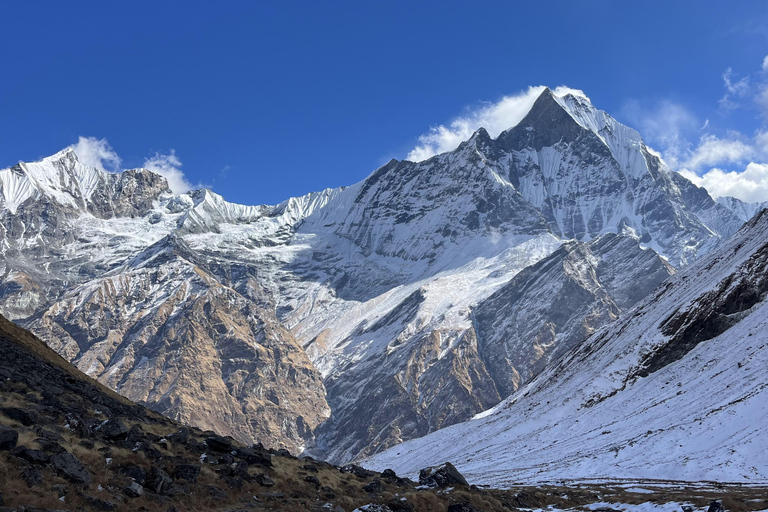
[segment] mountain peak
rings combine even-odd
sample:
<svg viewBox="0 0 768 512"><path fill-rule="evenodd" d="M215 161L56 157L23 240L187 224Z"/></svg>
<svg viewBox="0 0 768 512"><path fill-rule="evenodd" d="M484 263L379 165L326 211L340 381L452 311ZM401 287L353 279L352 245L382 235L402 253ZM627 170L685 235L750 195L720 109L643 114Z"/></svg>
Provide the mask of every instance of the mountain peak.
<svg viewBox="0 0 768 512"><path fill-rule="evenodd" d="M512 149L516 149L524 147L531 147L538 151L545 147L550 147L562 140L571 140L583 132L585 128L579 124L549 88L545 88L536 100L527 115L515 126L501 133L498 140L502 142L503 146Z"/></svg>

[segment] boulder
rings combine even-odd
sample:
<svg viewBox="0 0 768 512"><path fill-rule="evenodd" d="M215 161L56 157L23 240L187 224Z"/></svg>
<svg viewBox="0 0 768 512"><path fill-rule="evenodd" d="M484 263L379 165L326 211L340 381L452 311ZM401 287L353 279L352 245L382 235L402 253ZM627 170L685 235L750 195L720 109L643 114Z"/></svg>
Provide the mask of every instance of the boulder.
<svg viewBox="0 0 768 512"><path fill-rule="evenodd" d="M211 450L219 452L230 452L232 449L232 439L214 434L206 438L205 441L206 444Z"/></svg>
<svg viewBox="0 0 768 512"><path fill-rule="evenodd" d="M27 485L29 487L37 486L43 483L43 476L41 472L38 468L34 467L28 467L22 472L21 477Z"/></svg>
<svg viewBox="0 0 768 512"><path fill-rule="evenodd" d="M340 468L341 473L351 473L360 478L368 478L372 477L377 474L375 473L355 464L350 464Z"/></svg>
<svg viewBox="0 0 768 512"><path fill-rule="evenodd" d="M120 473L126 476L132 478L136 482L142 486L146 485L147 473L145 469L139 466L129 464L117 466L116 470Z"/></svg>
<svg viewBox="0 0 768 512"><path fill-rule="evenodd" d="M53 466L59 474L68 480L77 483L88 485L92 482L92 476L82 463L71 453L65 452L66 453L57 454L51 457L51 462Z"/></svg>
<svg viewBox="0 0 768 512"><path fill-rule="evenodd" d="M32 464L47 464L51 459L49 455L40 450L35 450L22 446L17 446L12 452L13 455L26 461Z"/></svg>
<svg viewBox="0 0 768 512"><path fill-rule="evenodd" d="M245 461L249 464L259 465L268 467L272 467L272 457L270 453L260 445L254 445L253 447L237 448L235 451L235 457L239 458Z"/></svg>
<svg viewBox="0 0 768 512"><path fill-rule="evenodd" d="M168 493L172 487L173 481L170 476L160 469L153 466L147 474L146 481L146 487L157 494L164 495Z"/></svg>
<svg viewBox="0 0 768 512"><path fill-rule="evenodd" d="M126 487L123 491L125 495L131 498L136 498L142 496L144 493L144 489L138 482L134 481Z"/></svg>
<svg viewBox="0 0 768 512"><path fill-rule="evenodd" d="M466 502L462 503L455 503L448 506L447 512L481 512L470 504Z"/></svg>
<svg viewBox="0 0 768 512"><path fill-rule="evenodd" d="M275 483L268 475L264 474L257 474L252 478L256 483L264 487L271 487L275 485Z"/></svg>
<svg viewBox="0 0 768 512"><path fill-rule="evenodd" d="M320 487L320 483L319 479L315 476L314 475L304 476L304 481L313 485L314 485L319 488Z"/></svg>
<svg viewBox="0 0 768 512"><path fill-rule="evenodd" d="M53 454L57 454L66 452L66 449L58 443L47 438L41 438L43 437L35 439L35 441L41 448L44 452Z"/></svg>
<svg viewBox="0 0 768 512"><path fill-rule="evenodd" d="M429 467L421 470L419 474L419 484L431 487L438 487L443 488L456 485L469 486L466 480L461 474L450 462L446 462L440 466Z"/></svg>
<svg viewBox="0 0 768 512"><path fill-rule="evenodd" d="M172 473L174 479L182 479L187 481L190 483L196 483L199 474L201 469L201 465L191 464L180 464L175 466Z"/></svg>
<svg viewBox="0 0 768 512"><path fill-rule="evenodd" d="M215 486L208 486L209 491L209 495L214 498L222 499L226 499L228 497L227 496L226 492L219 488Z"/></svg>
<svg viewBox="0 0 768 512"><path fill-rule="evenodd" d="M383 490L383 485L380 479L374 479L363 487L363 490L370 493L381 493Z"/></svg>
<svg viewBox="0 0 768 512"><path fill-rule="evenodd" d="M89 505L91 509L104 512L110 512L116 510L117 506L113 503L87 494L82 494L83 500Z"/></svg>
<svg viewBox="0 0 768 512"><path fill-rule="evenodd" d="M181 428L179 431L166 437L167 440L174 444L181 445L185 445L189 440L190 436L190 432L188 428Z"/></svg>
<svg viewBox="0 0 768 512"><path fill-rule="evenodd" d="M16 447L18 440L18 432L11 428L0 425L0 451L4 451L11 450Z"/></svg>
<svg viewBox="0 0 768 512"><path fill-rule="evenodd" d="M0 413L11 419L20 423L25 426L31 426L38 422L38 415L32 411L20 408L12 407L0 408Z"/></svg>

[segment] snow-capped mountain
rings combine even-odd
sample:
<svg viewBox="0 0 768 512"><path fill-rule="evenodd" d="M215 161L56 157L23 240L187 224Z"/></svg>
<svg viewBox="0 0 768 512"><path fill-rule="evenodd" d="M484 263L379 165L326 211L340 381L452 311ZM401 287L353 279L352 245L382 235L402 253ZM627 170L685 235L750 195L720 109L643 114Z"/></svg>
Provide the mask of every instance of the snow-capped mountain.
<svg viewBox="0 0 768 512"><path fill-rule="evenodd" d="M111 174L83 166L72 150L0 172L3 278L0 288L0 311L32 329L85 372L138 401L179 418L247 440L258 438L340 461L366 455L469 418L495 405L565 350L631 306L672 271L668 263L681 267L710 250L742 224L740 216L664 165L635 132L594 107L583 95L557 95L545 89L522 122L493 139L482 128L456 149L419 163L393 160L357 184L290 199L276 206L236 206L207 189L174 196L163 178L143 169ZM531 318L510 315L507 303L524 297ZM521 328L536 339L503 335ZM519 376L502 375L508 363ZM536 294L539 287L551 290L553 295Z"/></svg>
<svg viewBox="0 0 768 512"><path fill-rule="evenodd" d="M620 320L599 330L556 364L550 366L510 398L475 419L398 446L366 461L372 467L390 467L406 473L449 459L471 480L504 487L518 481L531 482L608 479L654 479L766 483L768 468L764 455L768 442L763 428L768 418L768 381L763 370L768 362L768 303L764 302L768 289L768 211L763 210L732 238L667 281Z"/></svg>

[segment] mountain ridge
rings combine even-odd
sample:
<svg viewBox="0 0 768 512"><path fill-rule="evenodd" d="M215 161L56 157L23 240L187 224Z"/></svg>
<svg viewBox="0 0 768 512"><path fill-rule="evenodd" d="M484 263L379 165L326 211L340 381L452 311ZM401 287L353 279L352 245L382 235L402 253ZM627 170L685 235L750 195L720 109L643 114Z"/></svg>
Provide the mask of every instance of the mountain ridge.
<svg viewBox="0 0 768 512"><path fill-rule="evenodd" d="M337 461L350 460L467 419L495 404L525 381L498 387L479 344L473 310L510 282L522 270L543 260L572 238L583 244L610 234L621 238L615 259L654 250L678 267L708 252L742 224L738 215L674 172L646 148L638 133L593 107L586 97L554 94L546 88L522 122L493 139L482 129L454 150L420 162L392 160L355 185L313 193L272 206L234 205L208 189L175 196L163 178L146 170L106 176L84 169L71 150L34 164L33 171L45 171L68 187L23 200L14 209L0 205L4 265L0 290L0 311L32 328L100 380L108 381L125 347L134 347L123 374L137 400L157 395L145 375L162 371L169 351L155 335L162 329L194 333L206 348L204 360L217 370L208 373L217 390L214 400L239 417L234 404L253 399L267 407L280 379L262 374L244 399L224 368L230 365L217 347L233 336L260 354L264 342L275 364L294 353L286 375L305 375L314 394L302 394L297 386L279 402L290 407L288 426L268 421L265 443L287 441L292 449L306 449ZM532 323L560 325L548 334L555 341L544 352L558 354L593 329L631 306L631 299L618 306L613 297L591 312L577 308L564 323L541 317ZM649 289L669 266L654 254L651 274L637 277L638 289ZM77 175L102 177L86 183L127 182L100 195L87 186L70 186ZM609 282L597 279L598 295L631 297L632 282L608 292ZM146 400L147 405L173 415L173 387L167 387L169 399ZM372 432L369 424L356 420L377 409L386 420ZM16 190L13 171L0 171L2 194ZM116 283L140 283L144 278L146 287L135 285L125 297L115 297ZM531 359L515 370L523 376L540 370ZM184 253L183 263L162 248L169 242ZM144 268L135 258L163 254ZM199 423L225 428L205 412ZM584 252L577 263L589 267L592 256ZM226 431L252 442L254 433ZM546 274L557 287L563 274ZM203 403L185 405L190 414ZM265 342L265 328L275 335ZM174 350L186 346L178 337Z"/></svg>

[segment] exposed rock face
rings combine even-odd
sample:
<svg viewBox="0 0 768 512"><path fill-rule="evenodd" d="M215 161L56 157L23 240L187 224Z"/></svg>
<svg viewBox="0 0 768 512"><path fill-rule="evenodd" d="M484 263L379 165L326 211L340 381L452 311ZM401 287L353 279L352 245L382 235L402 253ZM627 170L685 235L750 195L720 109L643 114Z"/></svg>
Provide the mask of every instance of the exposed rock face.
<svg viewBox="0 0 768 512"><path fill-rule="evenodd" d="M0 311L30 327L78 367L130 397L180 419L233 436L297 450L305 446L337 461L347 461L466 419L498 402L552 359L637 300L666 273L652 252L659 252L674 265L683 265L711 249L741 224L740 216L670 170L644 145L639 135L577 96L556 96L546 89L523 121L493 140L482 128L455 150L419 163L392 161L356 185L292 198L276 206L238 206L205 189L173 196L164 179L144 169L111 174L82 165L70 149L38 162L0 171L0 237L3 247ZM486 326L502 325L486 301L497 296L497 310L507 312L516 292L506 287L517 273L553 253L566 241L569 249L560 270L542 276L561 291L559 304L527 287L526 295L542 302L530 309L535 318L515 320L538 341L524 346L513 340L498 343ZM623 233L636 249L623 251L623 241L598 247L588 241L607 233Z"/></svg>
<svg viewBox="0 0 768 512"><path fill-rule="evenodd" d="M642 250L635 239L608 233L588 243L568 242L550 256L520 272L513 279L476 308L474 316L480 339L480 352L501 396L505 397L516 391L521 384L542 371L546 365L589 336L598 328L616 319L622 311L631 307L673 273L673 269L653 251Z"/></svg>
<svg viewBox="0 0 768 512"><path fill-rule="evenodd" d="M183 244L171 237L162 240L149 248L120 271L77 288L29 323L31 327L42 334L49 345L86 372L132 400L146 405L175 419L250 442L257 439L268 445L298 451L328 413L322 381L300 346L269 311L218 282L213 275L186 259Z"/></svg>

